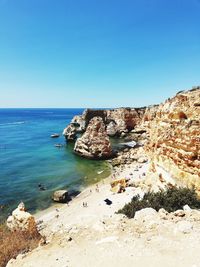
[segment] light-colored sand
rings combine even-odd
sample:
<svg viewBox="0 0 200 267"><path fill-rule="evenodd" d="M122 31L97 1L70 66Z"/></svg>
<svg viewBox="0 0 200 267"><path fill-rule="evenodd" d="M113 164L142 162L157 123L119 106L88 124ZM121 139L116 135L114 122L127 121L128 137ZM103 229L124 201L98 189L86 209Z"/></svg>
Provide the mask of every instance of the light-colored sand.
<svg viewBox="0 0 200 267"><path fill-rule="evenodd" d="M133 266L142 267L155 267L159 266L168 267L178 266L185 267L200 267L200 223L198 219L192 222L193 230L186 234L176 231L177 222L173 222L165 220L149 224L144 227L140 224L135 223L134 219L128 219L122 215L114 214L122 207L131 200L132 196L140 191L139 189L132 187L127 188L125 192L120 194L113 194L110 190L109 182L112 178L108 178L100 183L91 187L86 189L69 204L59 205L53 207L41 213L36 214L38 221L42 221L40 225L42 233L46 235L48 244L40 247L31 252L26 255L18 255L17 260L13 260L6 266L11 267L47 267L98 267L102 266L109 267ZM138 171L135 171L135 164L128 166L116 176L116 178L131 177L139 177L148 168L148 164L144 164ZM105 203L105 199L112 201L111 206ZM83 207L83 202L87 203L87 207Z"/></svg>

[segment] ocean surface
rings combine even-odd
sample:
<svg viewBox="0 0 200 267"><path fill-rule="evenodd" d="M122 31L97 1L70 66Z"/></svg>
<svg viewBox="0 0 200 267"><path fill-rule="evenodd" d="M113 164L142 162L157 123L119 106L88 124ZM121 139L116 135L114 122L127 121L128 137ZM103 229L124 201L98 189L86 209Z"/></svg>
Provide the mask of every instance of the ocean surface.
<svg viewBox="0 0 200 267"><path fill-rule="evenodd" d="M54 191L60 189L66 189L70 192L80 191L81 189L106 177L110 174L110 169L105 161L94 161L81 158L73 153L73 144L66 144L64 137L62 135L62 131L75 115L81 114L84 109L0 109L0 221L4 220L17 205L20 201L24 202L29 211L33 212L47 208L52 204L51 196ZM54 139L49 136L54 133L58 133L62 136ZM54 146L57 143L64 145L61 149ZM45 190L41 191L38 185L41 184Z"/></svg>

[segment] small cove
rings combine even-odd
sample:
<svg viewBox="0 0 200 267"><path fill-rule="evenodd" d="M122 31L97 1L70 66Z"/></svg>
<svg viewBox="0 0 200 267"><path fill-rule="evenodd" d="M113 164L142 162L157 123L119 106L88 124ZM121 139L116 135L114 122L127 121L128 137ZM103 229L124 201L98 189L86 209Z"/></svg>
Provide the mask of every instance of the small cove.
<svg viewBox="0 0 200 267"><path fill-rule="evenodd" d="M82 113L84 109L0 109L0 209L0 221L4 220L20 201L24 202L28 210L32 212L48 208L52 204L51 195L56 190L66 188L71 192L78 191L87 186L107 177L110 173L110 166L104 161L98 161L83 159L73 153L73 144L66 144L62 132L65 127L71 120L74 116ZM59 133L61 137L53 139L49 136L55 132ZM46 190L42 191L39 190L38 184L43 184ZM64 146L60 148L53 146L59 142Z"/></svg>

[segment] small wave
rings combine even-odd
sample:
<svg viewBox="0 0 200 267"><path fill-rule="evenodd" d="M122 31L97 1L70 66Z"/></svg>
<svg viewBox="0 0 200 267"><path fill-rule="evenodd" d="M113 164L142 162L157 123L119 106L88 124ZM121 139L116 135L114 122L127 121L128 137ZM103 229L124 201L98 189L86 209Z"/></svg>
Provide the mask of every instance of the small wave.
<svg viewBox="0 0 200 267"><path fill-rule="evenodd" d="M18 122L14 122L4 123L0 123L0 126L5 126L18 125L23 124L26 122L24 121L20 121Z"/></svg>

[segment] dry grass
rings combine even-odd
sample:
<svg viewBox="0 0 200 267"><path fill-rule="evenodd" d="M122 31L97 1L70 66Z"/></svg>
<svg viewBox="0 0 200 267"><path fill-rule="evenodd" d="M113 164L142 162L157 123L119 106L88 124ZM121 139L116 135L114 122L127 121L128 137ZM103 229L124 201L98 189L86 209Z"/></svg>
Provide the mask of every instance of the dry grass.
<svg viewBox="0 0 200 267"><path fill-rule="evenodd" d="M18 254L27 252L37 247L41 239L41 235L36 231L29 232L16 231L12 232L5 226L7 225L0 225L0 267L5 267L7 263L10 259L15 258Z"/></svg>

